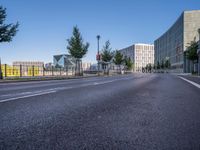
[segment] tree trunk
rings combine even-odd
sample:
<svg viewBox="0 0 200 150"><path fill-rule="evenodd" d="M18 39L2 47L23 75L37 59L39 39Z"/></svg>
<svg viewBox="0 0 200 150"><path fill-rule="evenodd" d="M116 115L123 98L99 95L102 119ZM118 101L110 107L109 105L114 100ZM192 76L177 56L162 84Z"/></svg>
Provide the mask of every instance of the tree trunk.
<svg viewBox="0 0 200 150"><path fill-rule="evenodd" d="M80 70L81 66L80 68L81 63L80 65L81 60L79 59L77 59L76 62L75 70L75 74L76 76L80 76L81 75Z"/></svg>
<svg viewBox="0 0 200 150"><path fill-rule="evenodd" d="M193 60L192 62L192 73L194 73L195 69L195 64Z"/></svg>

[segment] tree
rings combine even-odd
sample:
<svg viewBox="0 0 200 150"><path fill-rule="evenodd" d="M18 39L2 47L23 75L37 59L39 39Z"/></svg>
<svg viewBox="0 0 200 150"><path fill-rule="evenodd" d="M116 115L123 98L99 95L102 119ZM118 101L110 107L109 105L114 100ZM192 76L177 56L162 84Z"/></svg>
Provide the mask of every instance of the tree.
<svg viewBox="0 0 200 150"><path fill-rule="evenodd" d="M160 65L161 69L164 69L165 65L164 64L164 60L161 61L161 67Z"/></svg>
<svg viewBox="0 0 200 150"><path fill-rule="evenodd" d="M148 68L148 69L151 74L152 69L152 65L150 64L149 63Z"/></svg>
<svg viewBox="0 0 200 150"><path fill-rule="evenodd" d="M116 50L116 53L115 53L113 62L120 68L120 73L121 71L121 66L123 62L124 61L123 56L120 52Z"/></svg>
<svg viewBox="0 0 200 150"><path fill-rule="evenodd" d="M127 58L126 56L125 61L125 65L127 69L128 70L132 70L133 68L133 63L130 58L131 57Z"/></svg>
<svg viewBox="0 0 200 150"><path fill-rule="evenodd" d="M153 67L154 71L156 69L156 65L154 63Z"/></svg>
<svg viewBox="0 0 200 150"><path fill-rule="evenodd" d="M157 62L157 66L156 64L157 69L160 69L160 64L158 60Z"/></svg>
<svg viewBox="0 0 200 150"><path fill-rule="evenodd" d="M152 66L149 62L149 64L147 64L145 68L146 72L150 72L150 74L152 70Z"/></svg>
<svg viewBox="0 0 200 150"><path fill-rule="evenodd" d="M168 69L169 69L171 65L169 59L167 59L164 64L165 68Z"/></svg>
<svg viewBox="0 0 200 150"><path fill-rule="evenodd" d="M5 42L11 42L13 38L16 34L19 25L18 23L14 24L5 24L4 22L7 16L6 12L6 8L3 8L1 5L0 7L0 43ZM1 60L0 62L0 79L2 79Z"/></svg>
<svg viewBox="0 0 200 150"><path fill-rule="evenodd" d="M191 41L190 45L187 47L186 55L188 59L192 61L193 65L192 73L193 71L194 73L194 68L195 60L197 64L198 62L198 56L197 52L198 48L198 42L194 41Z"/></svg>
<svg viewBox="0 0 200 150"><path fill-rule="evenodd" d="M3 8L1 5L0 8L0 42L11 42L13 37L15 36L18 28L19 24L17 23L13 25L14 24L4 24L4 22L7 16L6 13L6 8Z"/></svg>
<svg viewBox="0 0 200 150"><path fill-rule="evenodd" d="M107 63L110 63L114 55L114 51L113 53L111 46L110 48L110 42L108 41L110 40L106 41L104 46L103 47L101 57L102 55L103 67L105 67L109 64Z"/></svg>
<svg viewBox="0 0 200 150"><path fill-rule="evenodd" d="M87 41L85 45L84 42L84 41L82 37L78 27L76 25L73 29L73 34L71 38L66 41L68 41L68 45L67 48L70 55L76 59L75 74L76 75L82 75L81 69L82 67L82 62L81 60L86 54L88 52L89 44Z"/></svg>

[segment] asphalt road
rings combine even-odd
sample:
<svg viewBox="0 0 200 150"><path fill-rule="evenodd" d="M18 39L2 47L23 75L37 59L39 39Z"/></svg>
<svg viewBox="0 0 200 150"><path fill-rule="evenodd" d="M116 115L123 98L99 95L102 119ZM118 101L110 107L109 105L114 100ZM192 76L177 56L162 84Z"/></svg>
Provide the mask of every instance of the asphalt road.
<svg viewBox="0 0 200 150"><path fill-rule="evenodd" d="M156 150L200 150L200 89L190 84L174 75L156 74L137 74L121 76L79 79L69 80L33 82L19 83L0 84L0 150L14 149L20 150L39 149L44 150L83 149L96 150L107 149Z"/></svg>

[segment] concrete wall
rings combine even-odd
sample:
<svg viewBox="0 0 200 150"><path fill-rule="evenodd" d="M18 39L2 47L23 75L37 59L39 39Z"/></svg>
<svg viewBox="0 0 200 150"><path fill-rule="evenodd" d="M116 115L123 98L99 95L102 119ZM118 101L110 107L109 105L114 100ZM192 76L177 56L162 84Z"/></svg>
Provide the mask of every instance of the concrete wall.
<svg viewBox="0 0 200 150"><path fill-rule="evenodd" d="M165 61L168 57L171 64L172 69L179 71L183 72L183 33L183 13L178 19L171 27L167 32L166 32L159 38L154 42L155 48L155 62L156 64L159 60L160 64L162 60Z"/></svg>
<svg viewBox="0 0 200 150"><path fill-rule="evenodd" d="M198 38L198 30L200 27L200 10L196 10L192 11L184 11L174 24L171 27L171 28L154 42L155 48L155 64L157 61L161 62L161 61L166 59L168 56L172 67L172 69L177 70L177 72L187 72L187 73L191 72L192 63L187 58L184 52L186 51L188 46L189 46L189 43L195 39L197 42Z"/></svg>
<svg viewBox="0 0 200 150"><path fill-rule="evenodd" d="M191 41L198 41L199 39L198 30L200 27L200 10L195 10L193 11L185 11L184 14L184 51L186 51L188 46L190 45ZM184 60L184 72L189 73L191 73L193 67L193 63L186 58Z"/></svg>

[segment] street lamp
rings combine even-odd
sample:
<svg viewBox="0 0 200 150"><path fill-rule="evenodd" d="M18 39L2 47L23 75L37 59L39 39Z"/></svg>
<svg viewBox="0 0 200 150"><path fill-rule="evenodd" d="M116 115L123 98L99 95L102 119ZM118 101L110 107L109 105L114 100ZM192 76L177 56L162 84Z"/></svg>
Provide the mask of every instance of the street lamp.
<svg viewBox="0 0 200 150"><path fill-rule="evenodd" d="M0 59L0 80L4 78L3 77L1 65L1 57Z"/></svg>
<svg viewBox="0 0 200 150"><path fill-rule="evenodd" d="M200 75L200 27L198 30L199 37L198 48L197 52L198 58L198 75Z"/></svg>
<svg viewBox="0 0 200 150"><path fill-rule="evenodd" d="M100 35L97 35L97 54L98 68L98 75L99 77L100 66L99 62L100 60L99 47L99 45Z"/></svg>

